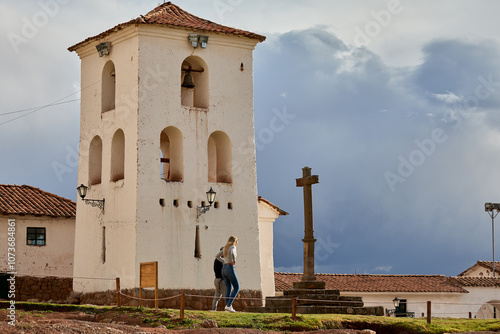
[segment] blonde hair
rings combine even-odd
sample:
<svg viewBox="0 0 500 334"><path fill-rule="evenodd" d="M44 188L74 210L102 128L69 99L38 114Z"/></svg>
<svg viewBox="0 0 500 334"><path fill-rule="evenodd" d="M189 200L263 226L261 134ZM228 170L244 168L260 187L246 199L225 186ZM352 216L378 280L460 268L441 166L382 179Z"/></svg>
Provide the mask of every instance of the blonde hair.
<svg viewBox="0 0 500 334"><path fill-rule="evenodd" d="M224 257L225 258L226 258L228 249L231 245L237 246L238 240L238 238L234 236L230 236L224 248L224 253L223 251Z"/></svg>

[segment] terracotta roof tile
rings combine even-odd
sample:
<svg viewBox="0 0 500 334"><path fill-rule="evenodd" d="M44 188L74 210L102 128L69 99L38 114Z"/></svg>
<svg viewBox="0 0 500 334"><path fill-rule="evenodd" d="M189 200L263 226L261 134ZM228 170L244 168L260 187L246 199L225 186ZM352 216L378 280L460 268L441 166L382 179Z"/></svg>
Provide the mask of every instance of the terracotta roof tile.
<svg viewBox="0 0 500 334"><path fill-rule="evenodd" d="M27 185L17 186L19 185L0 185L0 213L7 215L11 214L22 215L48 216L51 217L76 217L76 203L72 201Z"/></svg>
<svg viewBox="0 0 500 334"><path fill-rule="evenodd" d="M292 284L286 283L285 281L281 280L277 274L282 274L280 273L275 273L275 290L278 291L282 291L287 290L292 288Z"/></svg>
<svg viewBox="0 0 500 334"><path fill-rule="evenodd" d="M500 287L500 278L498 277L472 277L458 276L457 277L453 277L449 278L452 279L456 281L458 285L469 287Z"/></svg>
<svg viewBox="0 0 500 334"><path fill-rule="evenodd" d="M255 39L261 42L265 40L266 37L255 33L218 24L213 22L196 16L187 12L170 2L167 2L160 5L145 15L140 16L127 22L122 23L98 35L89 38L67 49L70 51L74 51L79 47L91 41L100 39L108 35L113 32L120 30L127 26L143 24L152 24L161 25L174 28L185 28L191 30L217 33L240 36Z"/></svg>
<svg viewBox="0 0 500 334"><path fill-rule="evenodd" d="M341 274L316 274L316 279L320 281L325 281L327 289L338 289L343 292L440 292L467 293L467 291L455 280L442 275L363 275ZM276 289L287 286L291 287L293 283L302 280L302 274L292 273L283 273L275 272L275 281Z"/></svg>

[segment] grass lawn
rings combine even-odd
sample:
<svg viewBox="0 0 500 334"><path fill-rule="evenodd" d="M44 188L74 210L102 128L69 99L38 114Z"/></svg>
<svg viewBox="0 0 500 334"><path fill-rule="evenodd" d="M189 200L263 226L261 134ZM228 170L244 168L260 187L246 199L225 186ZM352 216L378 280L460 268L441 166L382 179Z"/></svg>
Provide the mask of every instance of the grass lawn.
<svg viewBox="0 0 500 334"><path fill-rule="evenodd" d="M306 315L297 315L297 320L292 320L291 314L249 313L241 312L235 313L185 310L184 320L180 321L180 310L168 309L161 309L157 310L150 308L99 306L75 305L63 305L40 303L32 303L16 302L16 308L19 315L36 312L38 316L42 317L46 314L52 314L56 312L75 312L98 315L100 319L120 320L127 319L133 319L145 325L153 327L162 325L172 329L199 328L204 319L211 319L217 322L218 327L231 327L281 331L309 331L327 329L371 329L378 332L395 333L401 332L414 333L444 333L478 331L500 331L500 320L494 319L432 318L431 324L427 324L426 318L400 318L380 316L363 316L328 314ZM8 302L0 302L0 308L4 309L8 308Z"/></svg>

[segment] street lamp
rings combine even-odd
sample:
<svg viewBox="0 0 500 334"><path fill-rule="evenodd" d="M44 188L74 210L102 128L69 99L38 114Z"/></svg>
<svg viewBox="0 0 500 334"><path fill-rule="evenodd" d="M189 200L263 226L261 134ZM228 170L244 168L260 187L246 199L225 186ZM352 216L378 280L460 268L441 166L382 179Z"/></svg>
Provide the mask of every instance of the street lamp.
<svg viewBox="0 0 500 334"><path fill-rule="evenodd" d="M492 238L493 258L493 277L495 277L495 256L494 235L494 219L498 214L500 211L500 203L485 203L485 211L489 214L492 219Z"/></svg>
<svg viewBox="0 0 500 334"><path fill-rule="evenodd" d="M207 198L207 200L209 204L208 206L203 205L199 207L197 207L197 219L203 214L207 212L210 208L215 200L216 192L210 186L210 190L206 192Z"/></svg>
<svg viewBox="0 0 500 334"><path fill-rule="evenodd" d="M400 304L400 299L397 297L396 296L393 300L393 305L394 303L395 308L398 308Z"/></svg>
<svg viewBox="0 0 500 334"><path fill-rule="evenodd" d="M79 195L86 204L90 204L92 206L100 208L102 213L104 213L104 202L105 202L104 198L101 200L89 199L85 199L85 198L87 194L88 187L82 184L77 188L77 190Z"/></svg>

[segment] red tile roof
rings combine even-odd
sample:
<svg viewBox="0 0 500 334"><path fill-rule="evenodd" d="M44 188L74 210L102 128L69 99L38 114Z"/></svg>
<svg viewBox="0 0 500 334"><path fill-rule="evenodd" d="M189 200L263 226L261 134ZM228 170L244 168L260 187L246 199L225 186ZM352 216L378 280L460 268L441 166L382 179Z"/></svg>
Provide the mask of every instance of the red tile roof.
<svg viewBox="0 0 500 334"><path fill-rule="evenodd" d="M113 32L118 31L127 26L143 24L152 24L166 26L172 28L184 28L190 30L225 34L246 37L256 39L260 42L264 41L267 37L247 31L229 27L218 24L191 14L170 2L167 2L160 5L145 15L140 16L127 22L120 24L98 35L89 38L67 49L70 51L74 51L82 45L94 40L98 40L108 35Z"/></svg>
<svg viewBox="0 0 500 334"><path fill-rule="evenodd" d="M286 283L285 281L281 280L279 276L284 273L279 273L275 272L275 291L282 291L287 290L292 288L292 284Z"/></svg>
<svg viewBox="0 0 500 334"><path fill-rule="evenodd" d="M26 185L19 186L17 185L0 185L0 213L7 215L11 214L22 215L48 216L51 217L76 217L76 203L72 201L41 190L37 188Z"/></svg>
<svg viewBox="0 0 500 334"><path fill-rule="evenodd" d="M471 267L467 269L463 272L458 275L459 276L465 276L469 275L470 272L474 271L478 267L482 267L488 269L492 272L493 270L493 261L476 261L478 262ZM496 261L495 262L495 273L500 273L500 262Z"/></svg>
<svg viewBox="0 0 500 334"><path fill-rule="evenodd" d="M455 280L459 285L469 287L500 287L500 278L498 277L468 277L462 276L458 277L451 277L451 279Z"/></svg>
<svg viewBox="0 0 500 334"><path fill-rule="evenodd" d="M278 215L288 215L289 213L281 209L277 206L269 201L265 199L260 196L258 196L258 202L262 202L265 203L274 209L280 214Z"/></svg>
<svg viewBox="0 0 500 334"><path fill-rule="evenodd" d="M320 281L325 281L326 285L326 289L337 289L343 292L439 292L462 293L469 292L461 287L459 283L455 280L442 275L364 275L342 274L316 274L316 279ZM283 273L275 272L275 284L277 292L286 289L291 289L293 282L299 282L302 278L302 274L292 273Z"/></svg>

